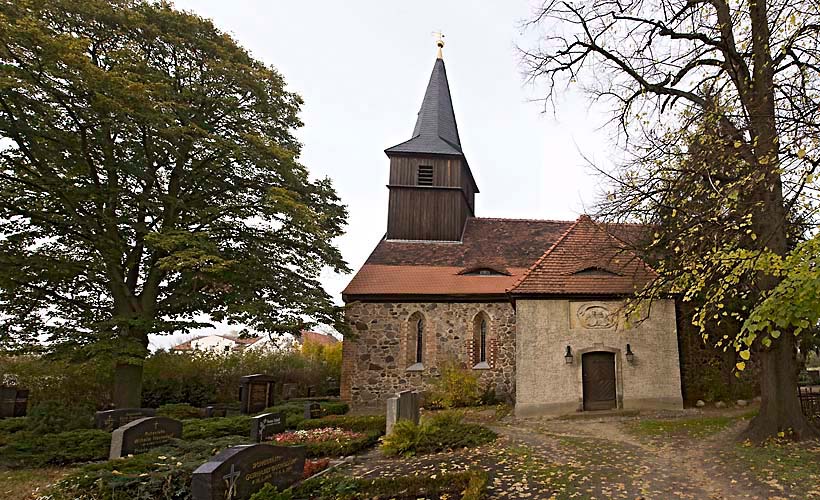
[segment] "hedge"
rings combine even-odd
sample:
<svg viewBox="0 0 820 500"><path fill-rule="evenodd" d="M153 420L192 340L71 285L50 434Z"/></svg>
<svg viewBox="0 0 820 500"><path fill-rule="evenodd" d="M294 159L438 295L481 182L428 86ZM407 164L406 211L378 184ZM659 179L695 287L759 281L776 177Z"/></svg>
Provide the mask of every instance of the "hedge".
<svg viewBox="0 0 820 500"><path fill-rule="evenodd" d="M482 500L488 480L487 474L481 471L471 470L460 472L438 474L434 476L405 476L373 479L355 478L337 475L320 477L307 480L293 488L289 494L291 498L297 499L308 498L318 500L365 500L395 499L400 500L445 496L467 500ZM287 496L277 496L271 488L266 492L259 492L253 495L250 500L279 500Z"/></svg>
<svg viewBox="0 0 820 500"><path fill-rule="evenodd" d="M386 436L382 445L382 450L389 455L413 456L417 454L430 453L466 447L472 447L486 444L496 439L497 435L492 431L480 425L462 422L462 414L455 412L443 412L427 419L418 424L407 420L403 420L396 423L390 435Z"/></svg>
<svg viewBox="0 0 820 500"><path fill-rule="evenodd" d="M111 439L111 434L101 430L91 429L83 429L53 434L41 434L26 430L20 431L6 437L6 444L0 448L0 465L8 467L41 467L47 465L59 465L104 460L108 457Z"/></svg>

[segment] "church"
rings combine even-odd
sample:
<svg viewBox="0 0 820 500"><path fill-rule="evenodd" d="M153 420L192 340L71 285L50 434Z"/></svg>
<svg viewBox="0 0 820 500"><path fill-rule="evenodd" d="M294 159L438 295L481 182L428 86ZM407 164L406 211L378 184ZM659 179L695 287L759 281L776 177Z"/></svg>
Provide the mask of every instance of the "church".
<svg viewBox="0 0 820 500"><path fill-rule="evenodd" d="M476 196L479 190L460 140L440 42L439 49L411 138L384 151L389 159L389 192L387 232L343 292L346 317L351 328L343 343L341 396L355 408L376 408L397 392L408 389L424 391L444 363L455 362L477 374L482 386L515 405L515 414L521 416L615 409L682 409L681 369L675 300L656 300L643 312L639 321L625 321L624 300L654 278L654 271L629 248L647 233L645 226L599 223L584 215L573 221L489 218L476 216Z"/></svg>

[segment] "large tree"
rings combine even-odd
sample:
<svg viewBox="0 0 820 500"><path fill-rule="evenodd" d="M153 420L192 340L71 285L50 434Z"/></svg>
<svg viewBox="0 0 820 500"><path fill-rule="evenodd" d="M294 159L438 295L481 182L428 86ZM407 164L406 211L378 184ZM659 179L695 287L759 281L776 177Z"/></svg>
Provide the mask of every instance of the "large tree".
<svg viewBox="0 0 820 500"><path fill-rule="evenodd" d="M341 324L339 311L317 281L321 269L347 270L333 242L345 225L346 213L328 179L313 180L298 160L300 145L292 133L299 125L300 97L288 91L279 72L250 56L237 42L203 18L174 10L168 3L131 0L7 0L0 2L0 302L0 340L8 350L45 345L50 349L77 348L116 364L114 400L119 407L140 405L142 360L147 353L148 335L183 331L203 324L203 317L244 324L259 332L297 331L307 323Z"/></svg>
<svg viewBox="0 0 820 500"><path fill-rule="evenodd" d="M799 438L818 435L802 414L796 392L798 335L811 330L818 316L816 241L806 228L817 222L817 192L814 173L820 162L820 4L813 0L595 0L588 2L552 0L543 4L531 24L543 30L542 43L523 52L532 78L548 82L548 100L563 86L580 83L594 99L612 106L615 124L627 153L619 169L608 171L617 188L602 204L602 212L655 225L652 251L667 256L659 262L660 279L641 294L644 299L673 291L696 303L695 322L707 340L713 326L735 322L734 334L710 339L717 345L735 349L741 371L754 353L761 369L762 406L745 435L756 439L786 431Z"/></svg>

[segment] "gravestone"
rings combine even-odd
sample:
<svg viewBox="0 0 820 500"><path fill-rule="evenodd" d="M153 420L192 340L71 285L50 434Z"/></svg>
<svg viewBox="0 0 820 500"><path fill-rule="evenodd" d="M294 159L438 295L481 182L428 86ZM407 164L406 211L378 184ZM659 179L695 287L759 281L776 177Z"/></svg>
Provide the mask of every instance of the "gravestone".
<svg viewBox="0 0 820 500"><path fill-rule="evenodd" d="M104 430L111 432L116 429L130 422L148 417L152 417L156 415L156 410L151 408L124 408L104 411L99 411L95 413L95 427Z"/></svg>
<svg viewBox="0 0 820 500"><path fill-rule="evenodd" d="M320 405L314 402L305 403L304 414L304 419L313 419L320 418L324 415Z"/></svg>
<svg viewBox="0 0 820 500"><path fill-rule="evenodd" d="M245 500L268 483L282 491L301 479L303 473L306 454L305 447L285 447L266 444L255 444L232 447L224 450L199 467L193 472L191 488L193 500Z"/></svg>
<svg viewBox="0 0 820 500"><path fill-rule="evenodd" d="M264 374L256 374L240 377L240 390L241 412L244 414L250 414L257 413L274 404L274 388L275 378Z"/></svg>
<svg viewBox="0 0 820 500"><path fill-rule="evenodd" d="M257 442L266 441L269 437L285 430L285 419L282 413L265 413L251 418L251 440Z"/></svg>
<svg viewBox="0 0 820 500"><path fill-rule="evenodd" d="M165 445L174 438L182 438L182 423L176 419L161 417L148 417L130 422L114 430L112 434L109 459L120 458L129 455L143 453L155 447Z"/></svg>
<svg viewBox="0 0 820 500"><path fill-rule="evenodd" d="M282 386L282 395L283 399L287 400L297 396L298 385L294 383L283 383Z"/></svg>
<svg viewBox="0 0 820 500"><path fill-rule="evenodd" d="M420 394L416 391L405 390L387 400L386 423L386 434L390 434L395 423L400 420L410 420L417 424L419 423L420 413Z"/></svg>
<svg viewBox="0 0 820 500"><path fill-rule="evenodd" d="M387 399L386 420L386 435L390 435L393 427L398 420L399 410L399 400L398 396L394 396Z"/></svg>
<svg viewBox="0 0 820 500"><path fill-rule="evenodd" d="M29 390L16 387L5 387L0 387L0 418L11 417L19 417L26 416Z"/></svg>
<svg viewBox="0 0 820 500"><path fill-rule="evenodd" d="M204 410L204 414L205 418L223 417L227 417L227 407L216 406L210 405L212 406L206 406Z"/></svg>

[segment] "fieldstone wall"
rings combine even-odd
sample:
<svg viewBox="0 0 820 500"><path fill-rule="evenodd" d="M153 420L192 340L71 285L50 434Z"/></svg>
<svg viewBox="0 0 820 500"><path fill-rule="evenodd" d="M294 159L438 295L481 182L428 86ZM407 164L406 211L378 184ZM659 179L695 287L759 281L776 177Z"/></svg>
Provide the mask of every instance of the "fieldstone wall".
<svg viewBox="0 0 820 500"><path fill-rule="evenodd" d="M449 359L461 361L467 366L473 365L473 338L477 315L484 313L489 321L487 348L488 368L475 368L483 385L493 387L498 397L512 401L515 389L515 312L509 302L489 303L404 303L351 302L346 305L346 316L353 333L344 338L341 389L342 399L359 408L381 406L387 398L402 390L426 390L430 381L439 375L438 366ZM415 319L420 313L425 319L425 332L423 346L423 369L419 371L408 371L415 348Z"/></svg>
<svg viewBox="0 0 820 500"><path fill-rule="evenodd" d="M682 409L681 388L675 306L671 299L653 302L649 317L640 324L627 328L619 313L621 303L577 300L517 300L517 313L516 414L520 416L543 414L564 414L583 410L583 387L582 358L585 353L598 351L614 353L615 359L615 378L617 406L624 409ZM628 343L634 353L634 361L630 364L626 359L626 347ZM566 345L571 347L573 358L571 365L565 362Z"/></svg>

